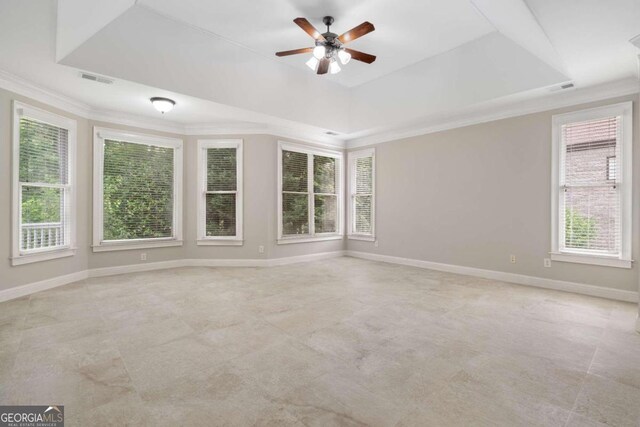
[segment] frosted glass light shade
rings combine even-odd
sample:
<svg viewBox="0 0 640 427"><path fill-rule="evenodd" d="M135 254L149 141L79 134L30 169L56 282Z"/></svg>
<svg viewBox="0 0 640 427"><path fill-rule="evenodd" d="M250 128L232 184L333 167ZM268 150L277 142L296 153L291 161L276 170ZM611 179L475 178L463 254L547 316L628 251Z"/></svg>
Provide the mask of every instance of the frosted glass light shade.
<svg viewBox="0 0 640 427"><path fill-rule="evenodd" d="M338 56L342 64L345 65L351 60L351 54L350 54L344 50L340 50L338 53Z"/></svg>
<svg viewBox="0 0 640 427"><path fill-rule="evenodd" d="M326 52L326 50L324 46L320 45L318 46L316 46L313 50L313 56L318 59L320 59L324 57Z"/></svg>
<svg viewBox="0 0 640 427"><path fill-rule="evenodd" d="M307 66L314 71L316 71L319 63L318 59L314 58L316 57L311 57L306 63Z"/></svg>
<svg viewBox="0 0 640 427"><path fill-rule="evenodd" d="M163 114L172 110L175 105L175 101L171 100L171 99L159 97L155 97L150 99L150 100L152 104L156 109L157 110Z"/></svg>

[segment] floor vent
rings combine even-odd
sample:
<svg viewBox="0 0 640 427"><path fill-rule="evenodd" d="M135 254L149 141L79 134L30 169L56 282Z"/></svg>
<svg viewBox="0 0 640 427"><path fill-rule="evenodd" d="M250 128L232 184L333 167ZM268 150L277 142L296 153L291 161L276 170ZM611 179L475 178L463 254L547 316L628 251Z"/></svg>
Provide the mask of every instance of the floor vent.
<svg viewBox="0 0 640 427"><path fill-rule="evenodd" d="M83 72L80 72L80 77L84 79L101 83L106 84L111 84L115 81L114 80L104 77L91 74Z"/></svg>

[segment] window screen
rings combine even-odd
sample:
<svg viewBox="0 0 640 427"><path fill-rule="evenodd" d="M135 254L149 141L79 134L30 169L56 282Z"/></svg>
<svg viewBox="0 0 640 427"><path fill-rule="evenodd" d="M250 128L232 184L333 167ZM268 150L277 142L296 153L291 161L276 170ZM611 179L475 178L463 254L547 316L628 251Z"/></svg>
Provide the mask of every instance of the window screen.
<svg viewBox="0 0 640 427"><path fill-rule="evenodd" d="M20 221L20 242L19 247L21 252L29 252L66 247L70 246L69 237L70 222L69 201L70 196L69 169L69 133L66 129L24 117L19 120L19 163Z"/></svg>
<svg viewBox="0 0 640 427"><path fill-rule="evenodd" d="M354 221L353 227L355 234L372 234L372 228L373 191L373 157L367 157L355 158L355 193L353 196L353 203Z"/></svg>
<svg viewBox="0 0 640 427"><path fill-rule="evenodd" d="M308 155L304 153L282 150L282 221L283 235L297 235L310 233L309 224L309 196L308 173Z"/></svg>
<svg viewBox="0 0 640 427"><path fill-rule="evenodd" d="M103 200L103 237L104 241L119 240L164 238L173 237L174 187L174 148L106 139L104 143Z"/></svg>
<svg viewBox="0 0 640 427"><path fill-rule="evenodd" d="M282 203L281 207L282 219L282 236L306 235L311 236L339 233L341 229L340 216L340 159L336 157L319 153L307 152L302 147L300 152L293 150L282 149L282 177Z"/></svg>
<svg viewBox="0 0 640 427"><path fill-rule="evenodd" d="M561 132L564 158L561 166L564 179L561 190L561 208L560 217L564 235L563 243L564 249L609 254L619 254L621 250L621 196L618 181L618 171L616 160L619 156L620 145L619 140L620 120L617 116L595 120L566 124L562 126Z"/></svg>
<svg viewBox="0 0 640 427"><path fill-rule="evenodd" d="M205 197L205 219L206 237L218 237L237 236L236 211L238 192L237 181L237 148L210 148L206 150L207 156L206 188Z"/></svg>
<svg viewBox="0 0 640 427"><path fill-rule="evenodd" d="M313 156L314 182L314 215L315 233L333 233L337 232L338 212L337 190L338 188L336 168L336 159L331 157L317 156Z"/></svg>

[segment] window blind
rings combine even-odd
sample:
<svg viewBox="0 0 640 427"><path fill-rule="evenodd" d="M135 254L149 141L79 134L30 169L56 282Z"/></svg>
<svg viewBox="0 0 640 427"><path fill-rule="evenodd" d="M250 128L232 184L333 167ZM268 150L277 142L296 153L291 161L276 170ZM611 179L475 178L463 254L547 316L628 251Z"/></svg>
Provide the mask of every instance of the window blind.
<svg viewBox="0 0 640 427"><path fill-rule="evenodd" d="M327 152L314 152L305 147L300 147L300 151L281 147L281 209L279 213L282 219L280 235L285 236L307 235L312 237L324 234L334 234L340 232L341 224L340 211L341 207L340 192L340 160L339 153L332 155Z"/></svg>
<svg viewBox="0 0 640 427"><path fill-rule="evenodd" d="M115 240L164 238L173 237L174 170L174 148L106 139L104 143L103 186L103 240Z"/></svg>
<svg viewBox="0 0 640 427"><path fill-rule="evenodd" d="M372 234L373 196L373 156L361 157L355 159L355 192L353 199L354 223L353 225L355 234Z"/></svg>
<svg viewBox="0 0 640 427"><path fill-rule="evenodd" d="M616 160L619 156L620 144L620 117L610 117L596 120L566 124L561 127L564 156L562 167L564 180L561 185L561 208L560 217L564 232L564 249L579 251L610 254L619 254L621 250L621 201L618 166Z"/></svg>
<svg viewBox="0 0 640 427"><path fill-rule="evenodd" d="M309 234L309 193L308 170L308 155L304 153L282 150L282 223L283 235L292 235Z"/></svg>
<svg viewBox="0 0 640 427"><path fill-rule="evenodd" d="M206 237L236 236L236 206L238 194L237 181L237 148L208 148L207 153L207 172L205 213Z"/></svg>
<svg viewBox="0 0 640 427"><path fill-rule="evenodd" d="M25 252L69 246L70 213L68 209L68 200L70 196L69 175L69 131L65 129L23 116L19 123L19 164L20 208L20 251Z"/></svg>
<svg viewBox="0 0 640 427"><path fill-rule="evenodd" d="M315 233L333 233L337 232L338 222L337 182L336 163L336 158L315 155L313 158L314 182L314 221Z"/></svg>

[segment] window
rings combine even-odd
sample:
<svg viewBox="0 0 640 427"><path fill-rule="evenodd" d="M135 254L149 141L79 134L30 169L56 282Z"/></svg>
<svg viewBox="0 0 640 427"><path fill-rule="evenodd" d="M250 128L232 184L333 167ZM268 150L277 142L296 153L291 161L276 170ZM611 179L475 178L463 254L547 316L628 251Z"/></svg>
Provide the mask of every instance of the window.
<svg viewBox="0 0 640 427"><path fill-rule="evenodd" d="M242 202L242 167L243 161L242 140L200 140L198 144L198 176L199 188L198 211L198 245L242 245Z"/></svg>
<svg viewBox="0 0 640 427"><path fill-rule="evenodd" d="M74 255L75 251L75 168L76 121L47 112L18 102L14 102L13 147L13 221L14 233L12 253L12 265L16 265Z"/></svg>
<svg viewBox="0 0 640 427"><path fill-rule="evenodd" d="M569 114L553 116L553 170L552 229L552 260L631 268L631 195L632 103L628 102Z"/></svg>
<svg viewBox="0 0 640 427"><path fill-rule="evenodd" d="M131 133L99 128L94 128L94 251L133 249L161 246L176 246L182 244L182 140Z"/></svg>
<svg viewBox="0 0 640 427"><path fill-rule="evenodd" d="M348 237L351 239L375 241L375 224L374 224L375 212L375 149L369 149L367 150L356 151L348 153L350 195L349 206L349 224Z"/></svg>
<svg viewBox="0 0 640 427"><path fill-rule="evenodd" d="M312 148L305 146L280 142L278 165L279 187L278 207L279 221L279 233L278 243L290 243L321 240L342 239L342 188L341 183L342 153Z"/></svg>

